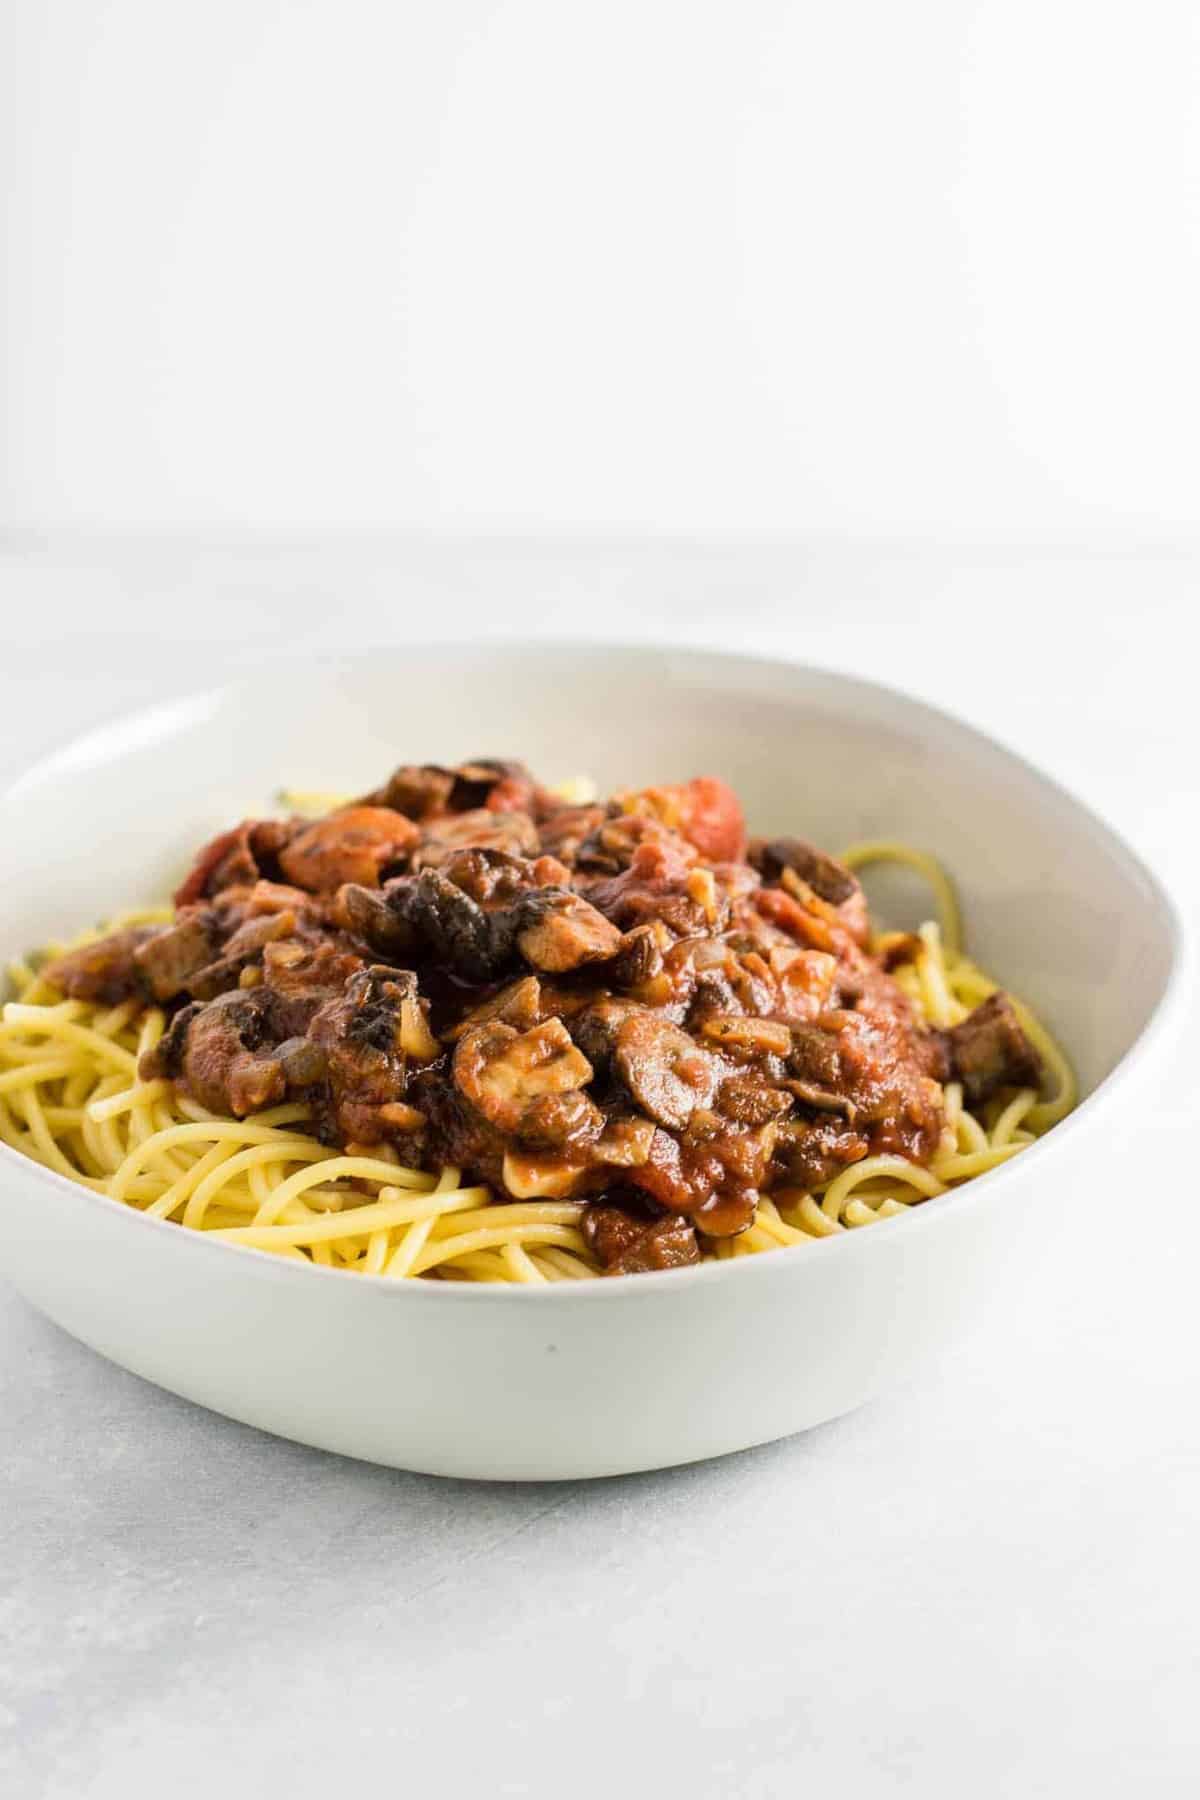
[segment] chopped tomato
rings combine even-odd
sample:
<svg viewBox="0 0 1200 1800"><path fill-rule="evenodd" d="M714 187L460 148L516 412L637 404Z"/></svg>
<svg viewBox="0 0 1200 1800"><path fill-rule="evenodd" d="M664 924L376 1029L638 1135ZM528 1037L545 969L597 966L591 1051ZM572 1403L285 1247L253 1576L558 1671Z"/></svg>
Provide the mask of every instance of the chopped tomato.
<svg viewBox="0 0 1200 1800"><path fill-rule="evenodd" d="M683 784L680 790L679 830L712 862L736 861L744 857L746 846L746 829L741 805L734 791L720 778L701 776Z"/></svg>

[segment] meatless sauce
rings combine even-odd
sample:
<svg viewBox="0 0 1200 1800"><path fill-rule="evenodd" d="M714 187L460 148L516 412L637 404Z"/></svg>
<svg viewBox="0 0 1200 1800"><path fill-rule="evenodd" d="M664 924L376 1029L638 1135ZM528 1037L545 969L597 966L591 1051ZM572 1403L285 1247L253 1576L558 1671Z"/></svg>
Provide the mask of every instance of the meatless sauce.
<svg viewBox="0 0 1200 1800"><path fill-rule="evenodd" d="M485 760L456 767L402 766L380 790L319 820L248 820L205 846L177 894L174 923L120 932L60 958L46 973L69 996L113 1002L132 995L165 1008L170 1022L139 1074L173 1080L213 1113L242 1117L290 1098L306 1100L323 1141L430 1169L451 1163L506 1197L583 1199L583 1233L602 1266L617 1273L697 1261L701 1241L744 1231L762 1193L819 1188L856 1160L881 1152L927 1163L943 1131L942 1081L961 1071L974 1101L1011 1081L1035 1079L1038 1061L1002 995L949 1034L927 1029L869 944L865 897L850 871L800 838L748 842L737 796L712 777L620 794L599 805L565 804L514 762Z"/></svg>

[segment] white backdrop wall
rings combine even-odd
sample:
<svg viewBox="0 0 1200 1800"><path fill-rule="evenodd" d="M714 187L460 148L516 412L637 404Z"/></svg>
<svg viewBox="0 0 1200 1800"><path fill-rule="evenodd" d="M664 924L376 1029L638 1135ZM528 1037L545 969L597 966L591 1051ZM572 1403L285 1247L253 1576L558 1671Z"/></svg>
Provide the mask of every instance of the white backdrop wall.
<svg viewBox="0 0 1200 1800"><path fill-rule="evenodd" d="M531 528L1155 535L1200 529L1200 12L1190 0L842 0L605 0L3 0L0 99L4 257L0 525Z"/></svg>

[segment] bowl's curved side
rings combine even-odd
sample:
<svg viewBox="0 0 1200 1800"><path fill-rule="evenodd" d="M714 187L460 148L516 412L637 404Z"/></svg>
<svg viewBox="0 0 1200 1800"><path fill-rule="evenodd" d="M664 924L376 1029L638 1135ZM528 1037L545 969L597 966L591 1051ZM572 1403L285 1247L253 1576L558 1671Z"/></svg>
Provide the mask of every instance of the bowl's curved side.
<svg viewBox="0 0 1200 1800"><path fill-rule="evenodd" d="M1009 1182L1003 1205L946 1212L941 1230L908 1232L903 1219L879 1226L848 1256L828 1255L829 1241L755 1259L754 1280L661 1281L653 1300L633 1283L611 1282L586 1297L561 1290L475 1292L469 1305L446 1304L447 1294L409 1283L401 1293L350 1278L311 1279L253 1251L206 1255L180 1231L131 1231L117 1207L79 1207L69 1186L7 1183L3 1204L6 1271L31 1302L88 1346L159 1385L233 1418L327 1450L421 1472L479 1479L562 1479L601 1476L689 1462L773 1440L839 1415L907 1376L940 1350L1002 1279L1004 1264L1026 1253L1036 1209L1036 1180Z"/></svg>
<svg viewBox="0 0 1200 1800"><path fill-rule="evenodd" d="M163 889L198 836L268 798L283 771L299 785L365 787L389 758L512 749L512 708L528 701L527 755L564 775L590 766L605 783L710 767L732 775L765 826L795 814L818 839L904 832L943 851L962 877L971 917L996 968L1047 1009L1099 1094L1041 1145L963 1191L905 1218L794 1250L676 1273L530 1292L393 1283L297 1267L193 1237L70 1184L0 1145L0 1250L14 1282L50 1317L106 1355L165 1387L242 1420L335 1451L435 1473L508 1479L599 1475L692 1460L775 1438L843 1412L914 1370L1035 1245L1044 1174L1113 1092L1107 1077L1145 1059L1129 1054L1159 1028L1182 982L1183 934L1163 889L1110 830L1036 770L952 717L856 677L717 654L562 646L468 651L423 647L291 674L264 693L255 681L158 709L76 742L32 769L0 802L15 878L0 893L0 943L19 948L129 901L131 868ZM87 858L77 845L84 782L91 837ZM397 743L396 693L403 693L404 743ZM443 716L451 675L457 707ZM319 701L326 730L311 728Z"/></svg>

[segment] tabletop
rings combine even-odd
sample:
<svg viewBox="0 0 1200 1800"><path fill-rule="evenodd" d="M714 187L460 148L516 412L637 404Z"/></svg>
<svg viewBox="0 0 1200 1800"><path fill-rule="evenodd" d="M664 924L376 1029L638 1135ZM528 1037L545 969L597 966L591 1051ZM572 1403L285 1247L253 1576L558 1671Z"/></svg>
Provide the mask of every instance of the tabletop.
<svg viewBox="0 0 1200 1800"><path fill-rule="evenodd" d="M1200 1317L1194 1299L1200 1216L1184 1135L1196 1123L1197 1080L1178 1053L1164 1055L1157 1084L1049 1201L1041 1257L924 1382L790 1441L677 1471L554 1486L459 1483L366 1466L274 1439L185 1403L100 1360L0 1285L0 1788L11 1800L286 1794L297 1800L338 1792L547 1796L678 1791L696 1797L793 1795L812 1783L835 1795L1193 1795L1200 1777L1198 1553ZM959 711L1033 758L1104 813L1165 876L1196 925L1200 554L1184 545L1111 547L612 541L262 540L15 538L0 549L0 780L58 739L131 706L243 671L278 647L310 651L435 636L481 641L534 633L754 648L883 678Z"/></svg>

